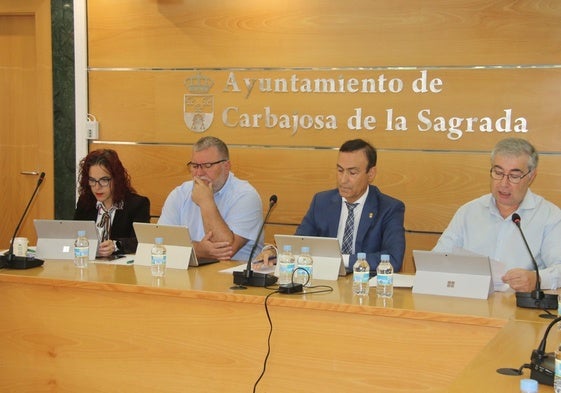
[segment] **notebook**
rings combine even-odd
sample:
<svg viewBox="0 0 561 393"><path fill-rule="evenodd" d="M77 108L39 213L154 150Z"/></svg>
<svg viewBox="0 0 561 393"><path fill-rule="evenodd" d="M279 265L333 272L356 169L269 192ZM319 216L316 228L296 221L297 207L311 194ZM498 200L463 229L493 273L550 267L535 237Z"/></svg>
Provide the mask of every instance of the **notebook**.
<svg viewBox="0 0 561 393"><path fill-rule="evenodd" d="M169 268L182 269L188 269L189 266L199 266L217 262L217 259L197 258L194 251L190 234L188 228L184 226L168 225L135 222L133 225L138 242L136 253L134 260L134 264L139 265L150 266L151 260L151 250L154 244L155 238L162 237L166 252L167 257L166 266Z"/></svg>
<svg viewBox="0 0 561 393"><path fill-rule="evenodd" d="M412 293L439 295L483 299L487 299L489 294L493 292L493 283L490 262L489 258L485 256L435 252L419 250L413 250L414 263L416 268L416 273Z"/></svg>
<svg viewBox="0 0 561 393"><path fill-rule="evenodd" d="M312 278L322 280L337 280L339 276L345 276L347 273L345 269L338 238L304 236L296 235L287 235L275 234L274 236L277 247L280 253L286 245L291 245L293 254L297 257L300 252L302 246L306 246L310 248L310 253L313 260L313 269Z"/></svg>
<svg viewBox="0 0 561 393"><path fill-rule="evenodd" d="M37 258L44 259L74 259L74 242L77 237L78 230L85 230L89 243L89 260L95 260L98 243L98 232L94 221L62 220L35 219L34 224L37 236L36 254Z"/></svg>

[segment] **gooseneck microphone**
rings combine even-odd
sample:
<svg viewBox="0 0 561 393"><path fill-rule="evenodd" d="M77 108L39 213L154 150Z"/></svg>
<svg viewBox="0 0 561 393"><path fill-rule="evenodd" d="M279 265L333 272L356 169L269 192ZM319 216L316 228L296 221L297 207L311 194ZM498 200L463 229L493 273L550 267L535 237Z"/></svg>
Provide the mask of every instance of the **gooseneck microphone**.
<svg viewBox="0 0 561 393"><path fill-rule="evenodd" d="M516 292L516 296L517 306L524 308L533 308L545 310L548 309L558 309L558 296L555 294L545 294L541 289L541 279L539 273L539 268L520 225L521 219L518 213L514 213L512 216L512 220L518 228L531 259L536 272L536 284L535 289L531 292Z"/></svg>
<svg viewBox="0 0 561 393"><path fill-rule="evenodd" d="M39 187L43 181L45 176L45 172L41 172L33 193L17 225L11 240L11 243L8 251L4 254L0 256L0 267L5 267L13 269L26 269L41 266L44 262L43 260L32 257L22 256L16 256L13 252L14 242L21 225L26 215L28 210L38 191Z"/></svg>
<svg viewBox="0 0 561 393"><path fill-rule="evenodd" d="M273 207L277 202L278 199L276 195L272 195L269 200L269 208L261 226L247 262L247 268L242 272L233 272L233 282L237 285L231 288L236 289L246 289L246 286L261 287L266 287L272 285L277 281L277 277L271 274L267 274L255 272L252 270L251 265L252 260L264 228L266 222L270 214Z"/></svg>
<svg viewBox="0 0 561 393"><path fill-rule="evenodd" d="M504 375L515 376L523 375L522 369L527 368L531 370L530 378L538 381L538 383L546 385L553 386L554 382L555 368L555 354L551 352L546 354L546 344L547 338L552 327L561 321L561 317L558 317L550 322L538 347L539 348L532 350L530 363L523 364L519 369L511 368L501 368L497 369L497 372Z"/></svg>

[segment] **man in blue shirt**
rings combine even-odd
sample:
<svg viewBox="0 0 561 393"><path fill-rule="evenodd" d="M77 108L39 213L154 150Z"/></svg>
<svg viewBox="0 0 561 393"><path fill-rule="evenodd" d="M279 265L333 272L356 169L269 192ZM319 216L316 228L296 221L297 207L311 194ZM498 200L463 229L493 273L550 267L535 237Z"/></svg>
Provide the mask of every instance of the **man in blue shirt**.
<svg viewBox="0 0 561 393"><path fill-rule="evenodd" d="M535 290L537 278L532 260L519 231L512 219L512 214L517 213L520 217L520 225L540 270L541 289L556 289L561 283L561 211L556 205L533 193L529 188L537 175L538 153L530 143L520 138L507 138L498 142L491 155L490 184L490 193L471 201L460 207L433 249L439 252L453 252L457 249L464 249L504 263L507 270L502 280L516 291L529 292Z"/></svg>
<svg viewBox="0 0 561 393"><path fill-rule="evenodd" d="M194 143L191 161L187 163L193 178L174 189L166 199L158 224L187 226L193 241L193 246L197 257L224 260L232 259L246 261L249 257L250 253L263 221L261 199L256 190L246 181L238 179L231 171L228 148L223 141L215 137L207 136ZM263 244L263 239L259 239L259 246Z"/></svg>

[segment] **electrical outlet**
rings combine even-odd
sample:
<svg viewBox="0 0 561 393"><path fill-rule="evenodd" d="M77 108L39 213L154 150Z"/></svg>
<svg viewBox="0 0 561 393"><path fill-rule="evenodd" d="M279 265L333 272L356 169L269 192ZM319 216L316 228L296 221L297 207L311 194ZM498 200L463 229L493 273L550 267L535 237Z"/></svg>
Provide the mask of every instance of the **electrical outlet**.
<svg viewBox="0 0 561 393"><path fill-rule="evenodd" d="M98 139L99 137L99 125L98 121L88 119L86 122L86 135L87 139Z"/></svg>

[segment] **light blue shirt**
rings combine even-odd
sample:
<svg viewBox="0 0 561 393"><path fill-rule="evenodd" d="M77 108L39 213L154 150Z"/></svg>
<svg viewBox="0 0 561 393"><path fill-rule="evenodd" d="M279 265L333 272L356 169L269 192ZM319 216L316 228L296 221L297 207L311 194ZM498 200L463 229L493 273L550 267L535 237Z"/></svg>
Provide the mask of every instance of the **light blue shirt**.
<svg viewBox="0 0 561 393"><path fill-rule="evenodd" d="M499 212L492 194L488 194L469 202L459 208L432 251L452 252L459 247L504 263L507 270L514 268L521 268L529 270L535 270L530 256L526 248L521 234L511 217L503 218ZM524 199L516 212L520 215L521 219L520 225L540 270L541 285L542 289L555 289L561 285L561 210L554 204L528 190Z"/></svg>
<svg viewBox="0 0 561 393"><path fill-rule="evenodd" d="M249 240L232 258L234 260L247 261L256 238L263 222L262 203L259 195L253 186L246 181L237 178L230 172L229 176L221 190L214 194L215 202L222 217L231 230L236 234ZM202 218L199 206L192 201L191 197L193 186L193 181L187 181L174 189L166 199L158 223L165 225L179 225L188 227L192 241L200 241L205 235ZM261 250L263 243L263 234L257 247L256 253Z"/></svg>

